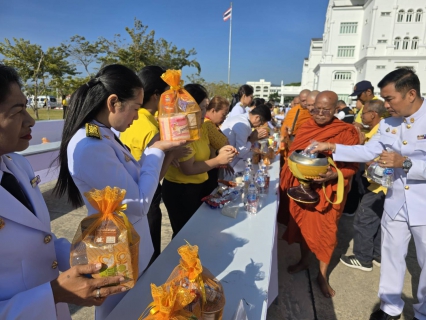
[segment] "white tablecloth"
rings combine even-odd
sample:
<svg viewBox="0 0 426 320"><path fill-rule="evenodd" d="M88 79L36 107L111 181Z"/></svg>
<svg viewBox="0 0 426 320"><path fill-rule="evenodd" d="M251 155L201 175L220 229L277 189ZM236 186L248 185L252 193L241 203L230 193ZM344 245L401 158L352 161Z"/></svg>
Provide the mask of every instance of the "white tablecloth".
<svg viewBox="0 0 426 320"><path fill-rule="evenodd" d="M124 319L137 319L152 300L150 289L150 282L160 286L165 282L173 269L179 262L178 248L185 244L186 239L190 244L199 246L199 255L203 266L207 268L221 281L225 291L226 303L223 316L224 320L231 319L238 306L239 302L242 298L249 320L265 319L268 307L278 295L277 235L276 216L278 203L276 191L279 181L279 162L278 157L272 164L269 170L271 180L268 194L262 196L262 209L255 215L250 215L241 209L236 220L222 215L219 209L212 209L203 204L180 232L175 237L151 266L140 278L134 288L130 290L109 316L107 320Z"/></svg>

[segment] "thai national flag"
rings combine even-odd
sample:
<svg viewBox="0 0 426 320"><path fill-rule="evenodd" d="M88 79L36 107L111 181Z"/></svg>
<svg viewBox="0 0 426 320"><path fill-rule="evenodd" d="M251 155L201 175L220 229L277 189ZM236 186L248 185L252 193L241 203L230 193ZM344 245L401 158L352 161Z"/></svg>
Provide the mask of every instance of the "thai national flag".
<svg viewBox="0 0 426 320"><path fill-rule="evenodd" d="M224 12L223 16L223 20L226 21L231 18L232 12L232 7L230 8L226 11Z"/></svg>

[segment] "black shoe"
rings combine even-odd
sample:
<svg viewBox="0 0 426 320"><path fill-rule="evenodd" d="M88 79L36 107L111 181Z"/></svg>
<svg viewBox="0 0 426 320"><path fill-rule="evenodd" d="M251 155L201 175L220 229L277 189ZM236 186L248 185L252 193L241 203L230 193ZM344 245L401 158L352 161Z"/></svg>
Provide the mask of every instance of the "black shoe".
<svg viewBox="0 0 426 320"><path fill-rule="evenodd" d="M396 316L392 316L384 312L384 311L380 309L378 310L377 310L370 315L370 319L368 320L393 320L400 319L400 315Z"/></svg>
<svg viewBox="0 0 426 320"><path fill-rule="evenodd" d="M360 261L353 255L350 256L342 255L340 259L341 262L345 265L352 268L358 269L364 271L372 271L373 266L372 263L373 262L362 262Z"/></svg>
<svg viewBox="0 0 426 320"><path fill-rule="evenodd" d="M413 320L420 320L418 318L414 317Z"/></svg>

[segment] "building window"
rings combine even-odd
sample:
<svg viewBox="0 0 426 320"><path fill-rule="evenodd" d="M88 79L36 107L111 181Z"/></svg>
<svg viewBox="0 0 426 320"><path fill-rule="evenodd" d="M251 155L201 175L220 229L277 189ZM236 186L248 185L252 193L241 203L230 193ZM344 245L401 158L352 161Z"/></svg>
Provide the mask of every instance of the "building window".
<svg viewBox="0 0 426 320"><path fill-rule="evenodd" d="M268 87L264 87L263 92L268 92Z"/></svg>
<svg viewBox="0 0 426 320"><path fill-rule="evenodd" d="M334 75L334 80L351 80L352 78L352 73L350 72L336 72Z"/></svg>
<svg viewBox="0 0 426 320"><path fill-rule="evenodd" d="M256 92L257 92L261 91L261 87L260 86L256 86Z"/></svg>
<svg viewBox="0 0 426 320"><path fill-rule="evenodd" d="M418 9L416 13L415 22L421 22L422 20L422 16L423 12L422 9Z"/></svg>
<svg viewBox="0 0 426 320"><path fill-rule="evenodd" d="M355 50L355 46L338 46L338 51L337 56L340 57L354 57Z"/></svg>
<svg viewBox="0 0 426 320"><path fill-rule="evenodd" d="M418 37L414 37L412 41L411 48L412 50L416 50L418 47L419 38Z"/></svg>
<svg viewBox="0 0 426 320"><path fill-rule="evenodd" d="M349 95L345 94L338 94L338 100L342 100L346 102L346 103L350 103L351 102L351 98L350 100Z"/></svg>
<svg viewBox="0 0 426 320"><path fill-rule="evenodd" d="M398 37L396 38L395 38L394 42L394 46L395 50L399 50L401 41L401 39L402 38Z"/></svg>
<svg viewBox="0 0 426 320"><path fill-rule="evenodd" d="M342 22L340 25L340 34L353 34L357 33L357 29L358 23L356 22Z"/></svg>
<svg viewBox="0 0 426 320"><path fill-rule="evenodd" d="M409 45L410 38L409 37L405 37L403 41L402 48L402 50L407 50Z"/></svg>
<svg viewBox="0 0 426 320"><path fill-rule="evenodd" d="M381 12L381 16L390 16L391 14L391 12Z"/></svg>
<svg viewBox="0 0 426 320"><path fill-rule="evenodd" d="M414 14L414 10L411 9L407 11L406 22L412 22L412 19Z"/></svg>
<svg viewBox="0 0 426 320"><path fill-rule="evenodd" d="M377 64L376 69L380 69L381 70L386 68L386 66L384 65L378 65Z"/></svg>
<svg viewBox="0 0 426 320"><path fill-rule="evenodd" d="M405 12L404 10L400 10L398 13L397 20L397 22L403 22L404 18Z"/></svg>
<svg viewBox="0 0 426 320"><path fill-rule="evenodd" d="M385 39L379 39L378 42L380 44L386 44L387 42L387 40Z"/></svg>

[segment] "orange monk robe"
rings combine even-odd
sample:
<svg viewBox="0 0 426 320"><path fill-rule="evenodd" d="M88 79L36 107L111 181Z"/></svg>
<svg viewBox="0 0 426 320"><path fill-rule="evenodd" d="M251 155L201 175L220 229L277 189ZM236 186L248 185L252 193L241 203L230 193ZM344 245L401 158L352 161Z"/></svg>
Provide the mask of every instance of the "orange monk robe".
<svg viewBox="0 0 426 320"><path fill-rule="evenodd" d="M298 181L292 174L286 162L282 169L280 179L280 202L278 216L279 221L287 225L287 229L283 237L289 244L302 242L302 235L309 248L316 256L319 260L329 264L333 252L337 244L337 226L346 201L350 186L349 181L351 176L355 174L358 167L357 163L336 162L337 167L340 169L344 177L344 197L342 203L335 205L330 204L326 199L322 188L322 184L311 184L311 188L319 194L321 200L316 204L305 204L297 202L287 196L287 190L291 187L300 185ZM347 145L355 145L359 143L359 136L354 126L334 118L331 123L323 127L318 126L313 118L303 124L300 128L296 137L291 146L290 153L296 150L304 150L312 141L337 143ZM337 179L326 182L325 189L328 197L332 202L336 201ZM325 155L331 156L329 152Z"/></svg>
<svg viewBox="0 0 426 320"><path fill-rule="evenodd" d="M304 124L307 120L311 119L311 116L308 110L303 108L301 105L296 105L288 111L288 112L284 119L281 129L281 136L283 137L288 135L284 131L286 127L289 130L291 130L297 111L300 110L292 135L296 135L298 131L302 124Z"/></svg>

